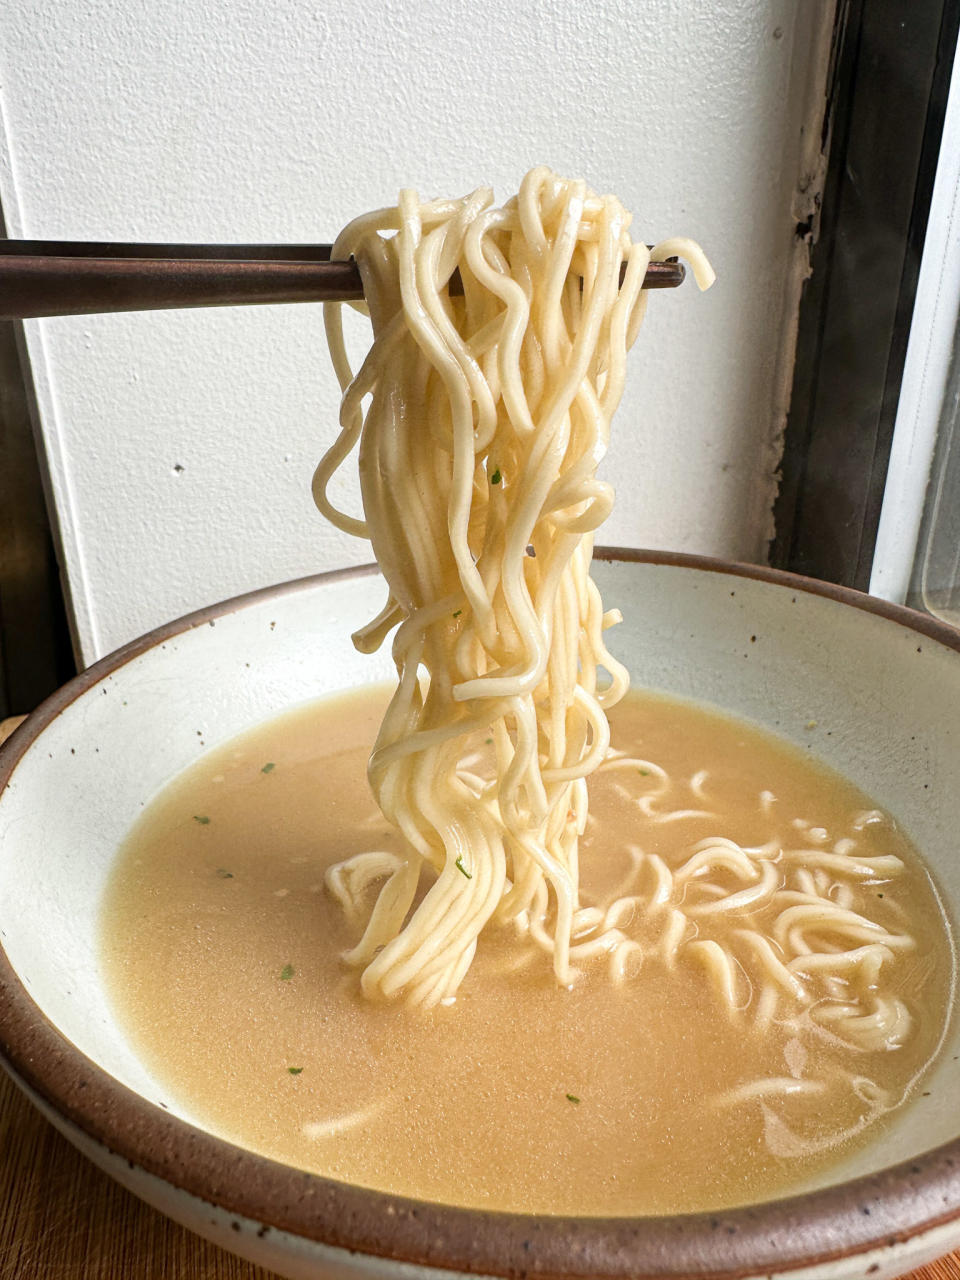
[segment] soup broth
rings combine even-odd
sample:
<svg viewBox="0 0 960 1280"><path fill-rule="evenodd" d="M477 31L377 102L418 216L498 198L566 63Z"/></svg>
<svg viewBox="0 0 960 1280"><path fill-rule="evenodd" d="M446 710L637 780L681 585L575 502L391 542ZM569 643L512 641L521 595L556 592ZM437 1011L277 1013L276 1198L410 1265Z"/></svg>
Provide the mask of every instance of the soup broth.
<svg viewBox="0 0 960 1280"><path fill-rule="evenodd" d="M118 1017L160 1087L212 1132L279 1161L368 1187L459 1205L547 1214L632 1215L720 1209L800 1188L884 1125L913 1094L946 1029L954 965L946 923L930 880L904 834L854 787L771 735L705 708L635 692L609 714L615 757L590 780L590 816L581 844L581 904L617 904L617 925L631 941L614 977L606 956L582 965L571 990L558 987L547 954L514 924L487 931L453 1004L425 1009L366 1001L340 955L356 943L366 919L350 919L324 885L326 868L366 849L398 851L399 845L371 800L364 769L388 691L372 688L295 710L208 754L154 799L120 851L102 907L102 961ZM787 979L748 936L772 913L819 895L870 923L890 954L873 977L862 966L826 977L789 948L831 955L844 947L794 914L769 946ZM732 854L709 871L698 851L711 837L731 841L768 862L777 885L750 902L751 879ZM843 1003L845 982L884 992L893 1015L870 1019ZM837 846L866 861L852 884L831 868ZM712 909L723 890L744 895L734 911ZM890 857L907 865L889 875Z"/></svg>

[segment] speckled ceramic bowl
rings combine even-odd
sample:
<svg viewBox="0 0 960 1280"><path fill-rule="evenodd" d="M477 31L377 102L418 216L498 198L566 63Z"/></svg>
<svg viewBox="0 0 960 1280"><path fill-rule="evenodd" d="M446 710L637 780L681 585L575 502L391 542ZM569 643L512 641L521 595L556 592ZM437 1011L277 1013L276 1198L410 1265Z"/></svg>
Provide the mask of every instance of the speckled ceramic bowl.
<svg viewBox="0 0 960 1280"><path fill-rule="evenodd" d="M379 608L384 588L373 571L350 571L306 580L225 603L163 628L99 663L44 703L0 752L0 1048L13 1078L68 1138L125 1186L192 1229L288 1277L345 1276L391 1280L428 1274L569 1277L871 1277L886 1280L960 1244L960 1038L956 1026L922 1097L884 1135L798 1196L722 1213L647 1219L536 1218L419 1203L309 1175L245 1151L203 1131L161 1091L127 1045L107 1001L97 959L97 909L114 851L144 804L164 783L211 747L292 705L389 674L389 656L361 657L349 645L349 632ZM960 633L924 617L845 591L771 572L688 557L611 552L595 570L603 595L625 613L612 643L639 683L712 702L808 746L893 811L925 854L949 905L960 908Z"/></svg>

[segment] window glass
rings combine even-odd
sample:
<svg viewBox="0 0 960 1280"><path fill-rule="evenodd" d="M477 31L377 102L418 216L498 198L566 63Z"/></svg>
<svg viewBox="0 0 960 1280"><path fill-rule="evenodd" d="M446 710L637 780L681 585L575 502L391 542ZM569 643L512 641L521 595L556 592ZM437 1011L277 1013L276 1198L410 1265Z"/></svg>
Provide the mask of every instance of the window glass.
<svg viewBox="0 0 960 1280"><path fill-rule="evenodd" d="M909 603L926 609L935 615L955 625L960 625L960 324L954 336L954 356L944 399L932 469L929 483L914 575L915 588Z"/></svg>

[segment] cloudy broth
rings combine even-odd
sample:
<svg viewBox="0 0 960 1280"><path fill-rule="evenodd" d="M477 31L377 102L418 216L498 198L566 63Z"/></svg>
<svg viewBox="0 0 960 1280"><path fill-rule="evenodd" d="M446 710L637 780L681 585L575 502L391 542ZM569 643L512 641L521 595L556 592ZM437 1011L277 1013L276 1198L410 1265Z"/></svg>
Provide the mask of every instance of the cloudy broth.
<svg viewBox="0 0 960 1280"><path fill-rule="evenodd" d="M207 754L155 797L121 849L102 906L102 960L114 1006L135 1049L163 1089L211 1131L265 1155L321 1174L422 1199L515 1211L591 1215L658 1214L733 1206L799 1188L876 1133L913 1093L944 1032L953 985L952 955L941 908L917 854L896 824L850 784L764 731L692 704L635 692L610 713L612 743L635 762L599 772L590 782L591 817L581 844L582 902L602 905L623 894L635 900L621 925L639 945L623 981L612 982L606 962L588 964L571 990L558 988L548 956L510 924L486 933L453 1005L426 1010L369 1003L358 994L358 976L339 959L360 932L323 887L326 866L366 849L400 850L369 796L364 767L388 694L379 687L299 708ZM747 931L763 924L763 909L714 912L690 851L714 835L751 849L772 848L779 894L839 896L829 865L838 841L851 841L859 858L901 858L902 873L860 876L841 900L894 943L878 980L909 1024L893 1048L843 1047L844 977L825 979L793 966L794 984L815 994L794 998L789 980L762 999ZM729 1000L725 998L705 940L731 955ZM807 845L821 857L812 871L794 855ZM753 883L730 865L730 893ZM661 862L671 874L669 895L654 873Z"/></svg>

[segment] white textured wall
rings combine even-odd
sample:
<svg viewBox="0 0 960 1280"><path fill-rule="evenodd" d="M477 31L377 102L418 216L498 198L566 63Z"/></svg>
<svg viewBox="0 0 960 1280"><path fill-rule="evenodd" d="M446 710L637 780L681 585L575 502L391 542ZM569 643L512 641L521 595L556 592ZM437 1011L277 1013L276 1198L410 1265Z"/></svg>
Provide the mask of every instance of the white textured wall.
<svg viewBox="0 0 960 1280"><path fill-rule="evenodd" d="M692 287L653 298L606 471L620 496L603 540L761 558L768 538L797 278L796 220L810 187L822 98L822 50L834 0L486 0L327 0L198 4L195 0L5 0L0 13L0 189L10 236L156 240L323 241L358 211L392 200L403 184L434 194L458 194L487 181L506 197L530 164L543 161L618 194L635 210L637 233L651 239L690 233L708 248L721 282L703 298ZM48 320L26 326L81 655L88 661L151 626L206 602L266 583L368 558L368 550L326 527L310 505L309 477L336 424L336 387L325 360L319 307L303 306Z"/></svg>

